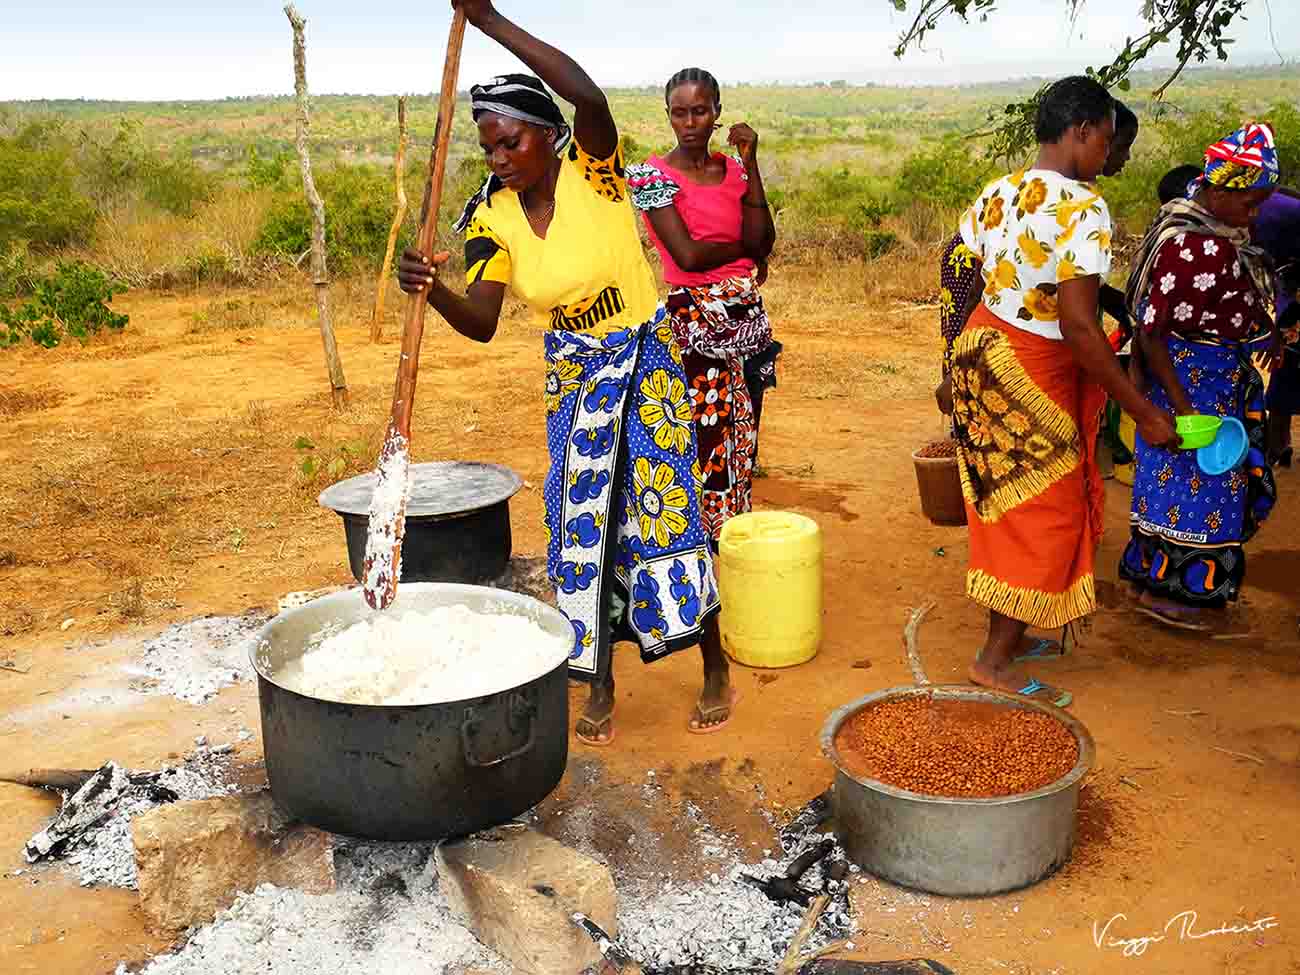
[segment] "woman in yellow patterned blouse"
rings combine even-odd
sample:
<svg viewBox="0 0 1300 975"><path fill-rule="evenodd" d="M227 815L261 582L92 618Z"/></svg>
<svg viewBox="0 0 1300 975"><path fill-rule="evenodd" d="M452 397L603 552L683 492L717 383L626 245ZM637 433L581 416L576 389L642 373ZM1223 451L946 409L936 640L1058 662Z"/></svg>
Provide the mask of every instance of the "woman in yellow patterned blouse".
<svg viewBox="0 0 1300 975"><path fill-rule="evenodd" d="M971 291L969 318L952 351L951 382L962 480L971 537L967 595L990 610L989 638L969 671L973 682L1067 705L1071 696L1018 671L1012 660L1022 650L1027 627L1064 627L1095 609L1094 560L1101 533L1102 484L1096 461L1097 432L1106 391L1137 421L1144 437L1162 444L1177 442L1172 416L1153 407L1125 376L1101 327L1098 294L1111 262L1111 225L1106 203L1090 184L1105 166L1114 130L1114 101L1102 86L1086 77L1072 77L1050 86L1040 104L1037 120L1039 154L1034 166L991 183L962 219L959 230L985 282Z"/></svg>
<svg viewBox="0 0 1300 975"><path fill-rule="evenodd" d="M466 234L467 293L457 294L436 276L445 254L426 260L415 250L404 253L398 277L408 293L428 289L428 300L459 333L485 343L495 334L507 285L530 307L545 330L547 437L551 463L544 490L549 575L575 634L570 673L592 682L591 698L575 732L586 744L607 745L614 739L611 645L617 639L635 640L646 662L699 643L704 655L704 689L688 729L699 734L718 730L729 720L734 700L717 626L718 597L707 534L702 527L694 423L679 351L660 306L654 276L645 259L627 189L617 130L603 93L570 57L535 38L497 12L490 0L452 0L475 26L541 76L507 75L471 89L473 115L492 176L467 205L458 226ZM543 82L576 107L571 129Z"/></svg>

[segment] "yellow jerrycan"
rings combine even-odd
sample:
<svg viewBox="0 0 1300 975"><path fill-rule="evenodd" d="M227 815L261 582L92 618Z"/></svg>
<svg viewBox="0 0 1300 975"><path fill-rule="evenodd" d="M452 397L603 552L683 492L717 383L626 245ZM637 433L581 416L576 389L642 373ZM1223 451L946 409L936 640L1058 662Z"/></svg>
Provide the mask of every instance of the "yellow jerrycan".
<svg viewBox="0 0 1300 975"><path fill-rule="evenodd" d="M809 517L789 512L767 511L738 515L724 524L719 541L719 592L722 605L720 623L723 646L728 655L739 664L759 668L782 668L804 663L815 657L823 636L823 540L820 526Z"/></svg>
<svg viewBox="0 0 1300 975"><path fill-rule="evenodd" d="M1135 450L1136 423L1127 413L1122 413L1119 428L1119 436L1122 443L1131 455ZM1122 465L1117 465L1115 469L1115 477L1120 483L1130 487L1133 485L1135 477L1135 462Z"/></svg>

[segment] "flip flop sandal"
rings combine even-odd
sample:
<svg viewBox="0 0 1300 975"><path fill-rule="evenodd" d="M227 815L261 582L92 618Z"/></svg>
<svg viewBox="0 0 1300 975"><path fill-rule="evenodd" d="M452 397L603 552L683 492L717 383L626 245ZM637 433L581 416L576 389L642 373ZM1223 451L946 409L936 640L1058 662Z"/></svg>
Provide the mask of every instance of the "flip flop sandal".
<svg viewBox="0 0 1300 975"><path fill-rule="evenodd" d="M616 730L613 725L614 714L612 710L609 715L599 721L594 722L587 718L581 717L575 726L574 735L584 745L595 748L603 748L612 745L616 736ZM577 726L585 723L596 729L597 733L608 724L609 737L605 739L593 738L583 734L579 731Z"/></svg>
<svg viewBox="0 0 1300 975"><path fill-rule="evenodd" d="M1159 608L1139 604L1136 608L1138 612L1148 616L1170 627L1193 632L1207 632L1212 628L1207 624L1198 621L1181 619L1171 613L1162 612Z"/></svg>
<svg viewBox="0 0 1300 975"><path fill-rule="evenodd" d="M693 721L688 723L688 732L697 735L704 735L716 733L726 727L730 722L740 698L739 692L733 687L730 691L730 700L728 704L715 706L706 710L701 709L697 702ZM728 717L717 723L706 725L701 723L712 715L724 711L729 711ZM702 726L694 727L694 720L700 721Z"/></svg>
<svg viewBox="0 0 1300 975"><path fill-rule="evenodd" d="M1013 658L1013 663L1043 660L1054 660L1062 658L1067 654L1061 642L1045 638L1040 638L1025 652Z"/></svg>
<svg viewBox="0 0 1300 975"><path fill-rule="evenodd" d="M1019 695L1046 701L1060 708L1068 707L1072 701L1072 694L1068 691L1056 688L1031 678L1026 685L1017 692Z"/></svg>

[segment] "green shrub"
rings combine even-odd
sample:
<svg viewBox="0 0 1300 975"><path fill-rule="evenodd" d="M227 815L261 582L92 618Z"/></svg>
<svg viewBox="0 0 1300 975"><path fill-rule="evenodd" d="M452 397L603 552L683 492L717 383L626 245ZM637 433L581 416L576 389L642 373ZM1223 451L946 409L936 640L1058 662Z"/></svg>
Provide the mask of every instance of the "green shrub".
<svg viewBox="0 0 1300 975"><path fill-rule="evenodd" d="M461 159L449 174L445 184L443 196L441 233L449 230L449 226L458 219L468 198L479 190L490 174L490 169L481 153L473 153ZM426 177L426 166L420 165L417 184L422 188ZM412 207L418 209L421 203L418 194L412 197ZM635 146L636 141L624 136L625 144L629 142ZM412 219L418 221L419 215L417 211ZM635 159L639 157L628 155L626 159ZM414 182L408 178L408 187Z"/></svg>
<svg viewBox="0 0 1300 975"><path fill-rule="evenodd" d="M891 252L897 247L899 240L898 235L890 231L871 228L866 231L864 243L867 257L874 260Z"/></svg>
<svg viewBox="0 0 1300 975"><path fill-rule="evenodd" d="M115 201L134 197L169 213L191 218L199 205L212 199L219 185L219 177L201 169L192 159L183 156L167 157L145 147L140 140L137 122L122 118L111 138L105 140L87 136L82 139L79 165L88 190L102 209Z"/></svg>
<svg viewBox="0 0 1300 975"><path fill-rule="evenodd" d="M293 156L286 151L280 151L264 157L255 145L248 149L244 172L245 181L251 188L275 188L285 184L293 162Z"/></svg>
<svg viewBox="0 0 1300 975"><path fill-rule="evenodd" d="M81 262L59 262L53 275L36 282L32 298L15 308L0 305L0 346L14 346L27 337L35 344L48 348L58 346L65 336L70 336L84 342L103 329L122 330L129 322L128 315L115 313L108 307L114 295L123 289L99 270Z"/></svg>
<svg viewBox="0 0 1300 975"><path fill-rule="evenodd" d="M20 242L10 245L0 253L0 301L22 297L31 294L35 287L38 275L36 270L31 264L26 246Z"/></svg>
<svg viewBox="0 0 1300 975"><path fill-rule="evenodd" d="M890 187L874 175L845 167L815 170L783 195L785 207L803 222L836 225L859 235L879 219L877 212L887 198Z"/></svg>
<svg viewBox="0 0 1300 975"><path fill-rule="evenodd" d="M998 175L998 167L972 153L967 142L959 138L950 137L910 156L904 161L896 179L898 199L906 203L927 202L947 209L962 210L973 202L987 182Z"/></svg>
<svg viewBox="0 0 1300 975"><path fill-rule="evenodd" d="M72 144L63 138L61 126L53 123L30 123L10 137L0 137L0 252L7 253L20 242L42 250L88 241L94 222L94 206L79 188L76 160Z"/></svg>
<svg viewBox="0 0 1300 975"><path fill-rule="evenodd" d="M396 205L391 173L374 165L324 167L315 176L318 190L325 204L327 257L332 264L345 266L361 262L376 264L382 258ZM311 215L299 182L290 181L290 187L278 194L266 216L253 247L254 253L285 258L296 258L311 247ZM398 251L409 244L412 236L410 229L411 221L418 218L419 198L411 196L411 217L398 242Z"/></svg>

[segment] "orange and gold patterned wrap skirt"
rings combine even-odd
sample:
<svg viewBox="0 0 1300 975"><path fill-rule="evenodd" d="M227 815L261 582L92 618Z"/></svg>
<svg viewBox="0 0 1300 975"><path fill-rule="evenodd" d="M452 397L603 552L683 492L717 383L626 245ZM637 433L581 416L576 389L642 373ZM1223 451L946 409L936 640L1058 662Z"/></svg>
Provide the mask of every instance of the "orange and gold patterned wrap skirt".
<svg viewBox="0 0 1300 975"><path fill-rule="evenodd" d="M968 517L971 550L966 594L989 609L1039 628L1061 628L1095 610L1094 563L1102 532L1103 488L1096 457L1096 444L1105 395L1074 360L1064 342L1047 339L1011 326L980 304L954 345L952 381L960 470Z"/></svg>

